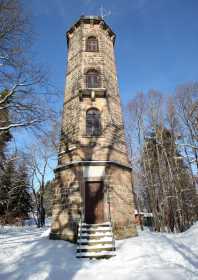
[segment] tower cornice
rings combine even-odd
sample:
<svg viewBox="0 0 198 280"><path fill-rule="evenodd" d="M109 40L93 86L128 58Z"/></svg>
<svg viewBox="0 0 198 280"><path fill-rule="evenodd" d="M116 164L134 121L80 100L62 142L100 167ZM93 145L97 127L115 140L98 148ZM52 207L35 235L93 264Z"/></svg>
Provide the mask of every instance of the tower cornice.
<svg viewBox="0 0 198 280"><path fill-rule="evenodd" d="M112 30L107 24L101 16L81 16L79 20L73 24L67 32L66 31L67 44L68 46L69 41L69 37L75 30L78 26L83 23L88 24L100 24L103 29L106 30L110 37L110 39L111 37L114 45L116 36L114 32Z"/></svg>

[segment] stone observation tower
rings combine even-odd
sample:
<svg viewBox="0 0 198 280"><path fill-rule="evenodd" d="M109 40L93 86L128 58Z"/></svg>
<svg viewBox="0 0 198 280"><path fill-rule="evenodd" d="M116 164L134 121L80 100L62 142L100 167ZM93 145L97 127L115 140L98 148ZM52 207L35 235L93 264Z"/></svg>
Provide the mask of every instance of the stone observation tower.
<svg viewBox="0 0 198 280"><path fill-rule="evenodd" d="M56 175L53 210L53 219L50 238L69 240L75 242L83 225L97 224L112 225L113 236L118 239L124 238L136 235L136 231L133 221L134 202L133 200L131 168L127 154L120 100L116 70L114 52L115 34L100 16L83 16L67 31L68 59L64 105L60 146L58 157L58 165L55 171Z"/></svg>

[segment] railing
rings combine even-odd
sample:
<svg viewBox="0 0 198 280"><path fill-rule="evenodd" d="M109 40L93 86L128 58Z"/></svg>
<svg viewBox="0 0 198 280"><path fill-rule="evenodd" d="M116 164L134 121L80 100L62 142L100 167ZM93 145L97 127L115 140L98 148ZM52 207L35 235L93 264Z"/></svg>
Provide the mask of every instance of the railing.
<svg viewBox="0 0 198 280"><path fill-rule="evenodd" d="M111 227L113 227L112 223L111 212L111 205L110 201L111 202L110 198L109 189L109 184L106 183L107 200L108 206L108 220L110 221ZM113 232L113 228L112 231L112 244L115 251L115 240Z"/></svg>
<svg viewBox="0 0 198 280"><path fill-rule="evenodd" d="M84 220L84 213L83 200L81 203L81 214L79 226L80 226L80 232L78 234L78 239L80 239L80 241L78 245L80 254L81 252L81 244L82 230L82 224Z"/></svg>

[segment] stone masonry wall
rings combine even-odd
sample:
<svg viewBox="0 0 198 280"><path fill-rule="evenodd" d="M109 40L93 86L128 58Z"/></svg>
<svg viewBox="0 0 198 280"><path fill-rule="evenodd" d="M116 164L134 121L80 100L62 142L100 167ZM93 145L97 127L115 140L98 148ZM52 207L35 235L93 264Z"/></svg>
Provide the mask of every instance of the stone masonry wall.
<svg viewBox="0 0 198 280"><path fill-rule="evenodd" d="M74 168L67 169L59 172L56 177L56 184L54 192L53 209L52 216L53 220L50 237L53 239L63 239L72 241L76 240L77 231L77 227L81 217L81 212L82 196L81 192L82 186L81 187L82 182L82 178L81 169L78 167L72 167Z"/></svg>
<svg viewBox="0 0 198 280"><path fill-rule="evenodd" d="M52 229L49 237L76 241L77 226L81 217L81 213L84 201L85 185L86 180L101 180L105 182L104 207L105 219L109 220L109 208L110 210L114 233L116 238L124 238L136 235L136 230L133 224L134 206L132 187L132 178L127 151L122 115L115 61L113 35L104 25L102 21L95 23L92 19L88 24L87 21L82 20L73 26L68 34L68 60L63 114L62 123L58 168L56 172L56 185L54 194L53 217ZM101 135L97 137L91 137L86 135L86 113L88 109L93 107L100 110L102 131ZM86 90L86 72L90 69L95 69L100 73L101 81L101 87L99 90L103 95L97 95L93 98L89 94L82 97L81 93ZM83 174L83 169L87 161L90 165L98 163L104 164L105 170L104 176L100 178L85 178ZM90 52L86 51L86 41L89 36L93 36L97 37L99 45L99 52Z"/></svg>
<svg viewBox="0 0 198 280"><path fill-rule="evenodd" d="M134 203L132 185L132 177L131 170L113 165L110 165L107 170L106 175L106 179L109 190L110 209L113 227L114 234L116 239L120 239L132 236L136 236L137 232L135 227L133 223L134 217Z"/></svg>
<svg viewBox="0 0 198 280"><path fill-rule="evenodd" d="M67 75L65 93L65 101L62 125L63 140L64 144L62 146L80 141L83 143L87 141L82 138L86 137L85 132L85 118L86 110L91 107L95 107L102 111L102 121L103 135L106 141L106 145L108 143L116 148L126 152L126 148L125 139L118 87L116 72L114 53L113 42L108 33L104 31L100 24L80 24L70 36L68 55ZM88 69L95 69L100 72L102 84L101 87L106 89L107 97L105 98L97 98L94 102L87 98L80 102L78 95L79 89L86 87L85 82L85 74ZM99 52L86 52L86 39L90 36L95 36L98 38L99 46ZM126 158L125 163L128 163Z"/></svg>

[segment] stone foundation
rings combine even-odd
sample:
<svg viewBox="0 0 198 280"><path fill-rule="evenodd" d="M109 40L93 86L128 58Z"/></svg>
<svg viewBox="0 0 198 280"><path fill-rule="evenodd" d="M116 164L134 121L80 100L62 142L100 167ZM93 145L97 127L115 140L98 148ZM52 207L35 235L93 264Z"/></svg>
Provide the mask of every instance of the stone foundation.
<svg viewBox="0 0 198 280"><path fill-rule="evenodd" d="M74 242L76 241L78 227L81 217L81 210L84 209L85 193L85 185L86 181L104 181L104 196L103 200L104 206L104 223L111 220L113 225L113 232L116 239L121 239L131 237L137 235L136 229L133 223L134 211L134 204L131 183L132 181L130 168L116 163L103 163L99 166L93 163L89 163L89 165L77 164L76 165L63 168L58 173L54 196L53 219L52 227L50 237L52 239L62 239Z"/></svg>
<svg viewBox="0 0 198 280"><path fill-rule="evenodd" d="M75 227L69 226L71 225L66 225L66 227L61 230L59 229L61 228L54 230L56 229L52 228L50 233L49 238L55 240L62 240L69 241L73 243L76 243L77 239L78 230L78 226L77 223Z"/></svg>
<svg viewBox="0 0 198 280"><path fill-rule="evenodd" d="M113 226L113 230L114 236L115 239L119 240L123 239L137 236L137 232L136 227L134 224L129 224L131 225L121 226L117 225Z"/></svg>

